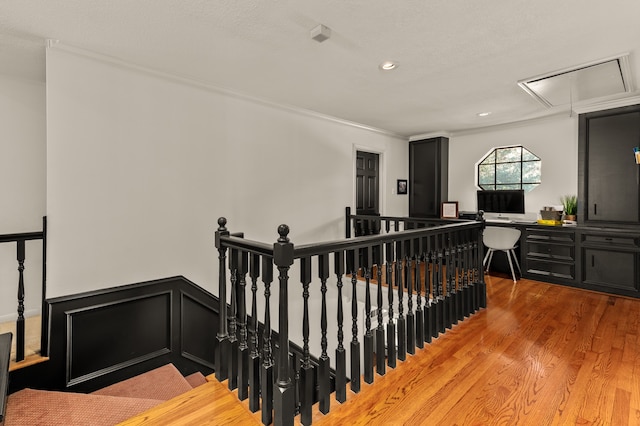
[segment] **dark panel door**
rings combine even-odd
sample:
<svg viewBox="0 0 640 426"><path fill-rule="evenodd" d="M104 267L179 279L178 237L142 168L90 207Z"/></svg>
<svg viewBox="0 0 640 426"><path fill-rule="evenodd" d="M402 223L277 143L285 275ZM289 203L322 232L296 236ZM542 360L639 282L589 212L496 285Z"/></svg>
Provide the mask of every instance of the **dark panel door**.
<svg viewBox="0 0 640 426"><path fill-rule="evenodd" d="M361 151L357 151L356 166L356 214L360 214L379 215L379 156L378 154Z"/></svg>
<svg viewBox="0 0 640 426"><path fill-rule="evenodd" d="M448 138L439 137L425 140L411 142L409 146L409 214L413 217L420 217L435 218L440 217L441 202L447 201L448 187Z"/></svg>
<svg viewBox="0 0 640 426"><path fill-rule="evenodd" d="M589 118L587 122L586 151L586 185L584 210L586 214L585 220L603 222L618 222L637 223L640 219L640 212L639 207L640 197L638 181L639 177L639 166L634 163L633 150L640 143L640 111L620 114Z"/></svg>

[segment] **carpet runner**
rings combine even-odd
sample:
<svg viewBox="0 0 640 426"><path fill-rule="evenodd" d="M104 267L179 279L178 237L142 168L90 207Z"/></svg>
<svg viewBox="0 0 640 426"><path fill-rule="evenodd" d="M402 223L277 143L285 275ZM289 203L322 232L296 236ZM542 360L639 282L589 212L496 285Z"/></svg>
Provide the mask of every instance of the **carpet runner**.
<svg viewBox="0 0 640 426"><path fill-rule="evenodd" d="M61 425L67 426L84 425L114 425L208 382L201 373L195 373L185 378L171 363L161 367L96 391L90 394L25 389L9 395L6 417L4 426Z"/></svg>

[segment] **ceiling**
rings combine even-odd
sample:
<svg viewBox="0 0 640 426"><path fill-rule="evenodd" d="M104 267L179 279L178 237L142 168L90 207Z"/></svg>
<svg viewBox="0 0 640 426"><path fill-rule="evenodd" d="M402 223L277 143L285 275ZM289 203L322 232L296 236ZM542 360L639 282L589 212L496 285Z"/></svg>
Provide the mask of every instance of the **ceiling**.
<svg viewBox="0 0 640 426"><path fill-rule="evenodd" d="M583 105L638 98L640 85L640 2L636 0L534 0L401 0L180 0L0 0L0 74L45 81L45 40L54 39L63 44L199 82L239 94L331 116L406 137L441 132L455 132L557 114L570 114L570 105L544 106L518 86L518 81L629 52L632 91L580 101ZM331 38L321 43L311 39L310 31L321 23L331 29ZM392 72L378 69L384 60L395 60L400 65ZM491 111L487 117L479 117L477 113Z"/></svg>

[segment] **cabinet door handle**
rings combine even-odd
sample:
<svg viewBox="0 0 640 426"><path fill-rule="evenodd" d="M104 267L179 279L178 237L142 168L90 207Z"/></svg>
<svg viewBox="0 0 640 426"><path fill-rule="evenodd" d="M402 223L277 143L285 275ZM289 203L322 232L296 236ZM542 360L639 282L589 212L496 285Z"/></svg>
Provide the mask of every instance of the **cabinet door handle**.
<svg viewBox="0 0 640 426"><path fill-rule="evenodd" d="M597 203L594 203L594 215L597 215Z"/></svg>

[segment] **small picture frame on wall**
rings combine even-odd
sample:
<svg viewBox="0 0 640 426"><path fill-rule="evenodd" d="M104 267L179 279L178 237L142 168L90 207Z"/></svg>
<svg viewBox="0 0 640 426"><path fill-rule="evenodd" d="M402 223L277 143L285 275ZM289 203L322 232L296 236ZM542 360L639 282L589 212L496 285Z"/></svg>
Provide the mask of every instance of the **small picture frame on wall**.
<svg viewBox="0 0 640 426"><path fill-rule="evenodd" d="M397 182L397 194L401 195L406 194L407 194L407 188L408 184L406 179L398 179Z"/></svg>
<svg viewBox="0 0 640 426"><path fill-rule="evenodd" d="M446 219L458 219L458 201L448 201L446 202L442 202L441 207L441 218Z"/></svg>

